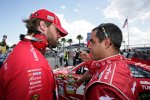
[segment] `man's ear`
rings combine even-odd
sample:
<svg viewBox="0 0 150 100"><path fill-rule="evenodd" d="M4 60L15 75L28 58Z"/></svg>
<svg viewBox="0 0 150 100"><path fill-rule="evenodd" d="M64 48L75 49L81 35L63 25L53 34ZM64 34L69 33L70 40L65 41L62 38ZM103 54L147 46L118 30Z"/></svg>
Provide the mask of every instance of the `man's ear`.
<svg viewBox="0 0 150 100"><path fill-rule="evenodd" d="M112 45L111 40L110 38L106 38L104 39L105 47L106 48L108 48Z"/></svg>
<svg viewBox="0 0 150 100"><path fill-rule="evenodd" d="M47 25L46 24L42 19L39 24L41 25L39 25L41 30L44 31L47 29Z"/></svg>

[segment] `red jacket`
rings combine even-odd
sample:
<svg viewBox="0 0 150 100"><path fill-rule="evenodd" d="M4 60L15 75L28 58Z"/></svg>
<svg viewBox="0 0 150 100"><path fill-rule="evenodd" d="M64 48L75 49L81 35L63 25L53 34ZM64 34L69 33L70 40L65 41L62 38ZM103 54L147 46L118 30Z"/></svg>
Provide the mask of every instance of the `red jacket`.
<svg viewBox="0 0 150 100"><path fill-rule="evenodd" d="M55 87L53 74L51 68L48 64L48 62L41 53L41 52L34 48L31 42L27 41L20 41L10 54L4 63L3 66L0 71L0 100L44 100L53 100L54 98L53 93L54 95L54 87Z"/></svg>
<svg viewBox="0 0 150 100"><path fill-rule="evenodd" d="M120 55L116 55L116 56L111 57L98 61L94 61L92 64L92 66L94 66L98 68L89 83L87 84L85 92L85 99L88 100L116 100L114 99L121 100L137 100L137 85L136 81L132 78L129 67L128 67L126 62L124 61L124 57Z"/></svg>

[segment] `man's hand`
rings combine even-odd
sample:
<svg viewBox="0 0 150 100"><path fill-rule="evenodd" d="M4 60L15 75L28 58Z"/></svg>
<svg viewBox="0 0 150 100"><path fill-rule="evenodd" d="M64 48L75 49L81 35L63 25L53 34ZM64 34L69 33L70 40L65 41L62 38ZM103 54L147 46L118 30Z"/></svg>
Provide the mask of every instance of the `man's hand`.
<svg viewBox="0 0 150 100"><path fill-rule="evenodd" d="M80 51L80 58L85 62L87 62L91 60L90 54L83 51Z"/></svg>

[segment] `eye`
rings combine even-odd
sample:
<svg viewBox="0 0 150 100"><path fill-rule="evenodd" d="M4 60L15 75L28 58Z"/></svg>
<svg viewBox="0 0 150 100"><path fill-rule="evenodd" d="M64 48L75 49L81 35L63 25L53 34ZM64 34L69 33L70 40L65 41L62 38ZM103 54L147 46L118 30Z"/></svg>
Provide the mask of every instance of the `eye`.
<svg viewBox="0 0 150 100"><path fill-rule="evenodd" d="M90 40L90 41L92 44L93 45L95 43L93 39Z"/></svg>
<svg viewBox="0 0 150 100"><path fill-rule="evenodd" d="M59 29L55 28L57 34L61 34L60 33Z"/></svg>
<svg viewBox="0 0 150 100"><path fill-rule="evenodd" d="M94 41L91 41L92 44L94 44Z"/></svg>

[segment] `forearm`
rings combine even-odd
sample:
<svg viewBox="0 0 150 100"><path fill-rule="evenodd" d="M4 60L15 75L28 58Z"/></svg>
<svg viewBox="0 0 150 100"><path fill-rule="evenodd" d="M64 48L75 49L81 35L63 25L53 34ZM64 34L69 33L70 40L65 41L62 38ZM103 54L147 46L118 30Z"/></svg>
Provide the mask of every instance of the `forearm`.
<svg viewBox="0 0 150 100"><path fill-rule="evenodd" d="M80 82L83 83L83 82L88 80L91 79L92 76L90 72L88 71L86 71L81 78L76 81L76 82Z"/></svg>

